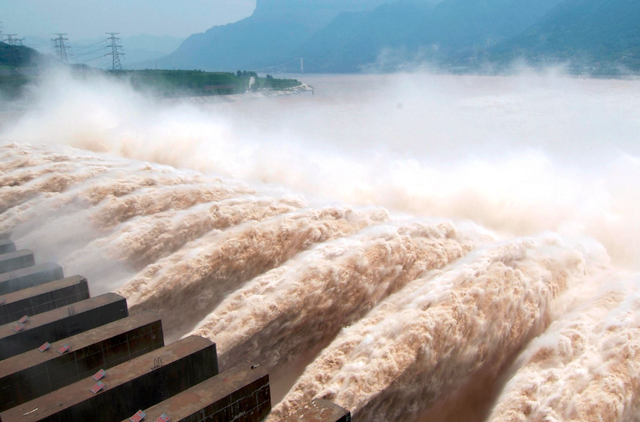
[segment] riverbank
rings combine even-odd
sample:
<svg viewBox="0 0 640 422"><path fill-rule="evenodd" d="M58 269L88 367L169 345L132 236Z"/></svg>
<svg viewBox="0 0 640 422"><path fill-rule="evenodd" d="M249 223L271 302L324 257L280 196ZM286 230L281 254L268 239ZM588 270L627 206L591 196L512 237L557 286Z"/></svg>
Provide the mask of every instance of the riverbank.
<svg viewBox="0 0 640 422"><path fill-rule="evenodd" d="M201 104L222 103L226 103L248 101L261 99L314 93L314 87L301 82L300 85L284 89L275 90L273 89L264 89L256 91L250 91L242 93L225 95L195 96L188 96L162 99L165 102L170 103L187 102Z"/></svg>
<svg viewBox="0 0 640 422"><path fill-rule="evenodd" d="M300 87L302 83L296 79L288 78L275 78L271 75L259 76L255 71L239 71L235 73L173 70L110 71L81 67L65 69L72 77L81 78L104 78L127 84L135 90L159 98L207 97L222 95L236 95L248 92L258 92L267 91L272 92L285 91ZM48 68L34 73L17 71L0 74L0 99L7 101L14 101L24 99L33 87L37 90L38 86L49 73L59 71L58 69Z"/></svg>

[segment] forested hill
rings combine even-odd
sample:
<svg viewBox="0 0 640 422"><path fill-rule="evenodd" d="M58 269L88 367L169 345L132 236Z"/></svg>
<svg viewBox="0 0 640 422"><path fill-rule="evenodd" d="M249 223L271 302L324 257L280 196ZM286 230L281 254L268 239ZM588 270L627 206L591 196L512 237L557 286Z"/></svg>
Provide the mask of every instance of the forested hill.
<svg viewBox="0 0 640 422"><path fill-rule="evenodd" d="M13 67L26 66L33 64L37 61L41 54L30 48L22 46L13 46L0 41L0 67L9 68Z"/></svg>

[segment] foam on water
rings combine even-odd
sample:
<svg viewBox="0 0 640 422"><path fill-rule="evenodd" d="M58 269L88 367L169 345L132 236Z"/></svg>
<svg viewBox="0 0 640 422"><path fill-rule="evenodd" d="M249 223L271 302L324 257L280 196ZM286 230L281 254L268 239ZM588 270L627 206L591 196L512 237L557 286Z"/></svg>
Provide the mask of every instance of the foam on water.
<svg viewBox="0 0 640 422"><path fill-rule="evenodd" d="M14 122L6 123L0 136L0 232L10 232L20 246L35 249L39 261L56 260L70 273L88 276L93 294L113 290L127 297L131 311L160 311L169 340L193 333L215 340L223 367L247 361L260 363L272 371L274 388L282 393L269 420L283 420L292 410L320 396L352 410L357 421L396 421L633 420L638 410L640 291L635 272L640 266L639 170L640 84L633 81L589 81L537 75L515 78L456 77L419 75L316 78L315 85L342 89L312 96L198 107L185 103L160 104L106 79L77 81L62 74L43 84L31 109Z"/></svg>

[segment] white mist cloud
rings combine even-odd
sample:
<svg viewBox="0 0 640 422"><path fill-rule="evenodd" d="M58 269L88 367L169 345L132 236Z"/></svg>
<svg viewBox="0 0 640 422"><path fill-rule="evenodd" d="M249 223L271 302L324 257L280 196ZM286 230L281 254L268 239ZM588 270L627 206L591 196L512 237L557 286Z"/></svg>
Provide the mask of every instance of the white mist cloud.
<svg viewBox="0 0 640 422"><path fill-rule="evenodd" d="M573 79L554 72L543 74L524 72L516 77L451 76L422 73L410 74L307 77L318 94L249 102L194 105L186 101L176 104L148 98L122 83L99 77L79 79L63 74L54 75L40 86L34 106L16 123L5 128L1 138L3 142L19 142L65 144L85 149L238 178L252 183L271 182L314 197L354 204L376 204L404 213L459 219L469 219L504 233L526 235L548 230L592 238L602 243L617 263L637 268L640 249L640 219L636 216L640 195L635 182L640 174L640 121L636 112L640 104L640 85L637 81Z"/></svg>

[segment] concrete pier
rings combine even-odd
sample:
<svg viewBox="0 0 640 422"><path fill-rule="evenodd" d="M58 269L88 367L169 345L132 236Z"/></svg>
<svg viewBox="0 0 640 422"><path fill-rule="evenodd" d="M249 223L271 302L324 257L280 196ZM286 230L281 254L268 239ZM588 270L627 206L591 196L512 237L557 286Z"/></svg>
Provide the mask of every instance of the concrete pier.
<svg viewBox="0 0 640 422"><path fill-rule="evenodd" d="M16 248L14 242L13 242L8 239L0 239L0 254L4 254L16 251Z"/></svg>
<svg viewBox="0 0 640 422"><path fill-rule="evenodd" d="M87 280L83 277L79 276L75 276L38 286L22 290L0 297L0 325L7 324L18 320L25 315L32 316L75 303L90 298L89 290Z"/></svg>
<svg viewBox="0 0 640 422"><path fill-rule="evenodd" d="M0 362L0 412L37 398L82 379L90 377L101 369L108 369L164 346L164 340L161 319L154 313L140 313L74 336L52 343L46 351L33 350L10 358ZM63 354L56 352L65 345L69 345L69 351Z"/></svg>
<svg viewBox="0 0 640 422"><path fill-rule="evenodd" d="M0 273L5 273L36 265L34 257L33 252L27 249L16 251L0 255Z"/></svg>
<svg viewBox="0 0 640 422"><path fill-rule="evenodd" d="M229 421L240 422L258 422L263 420L271 410L271 404L268 372L260 367L251 370L251 365L247 364L233 368L218 375L144 411L146 415L145 420L155 421L163 415L170 417L172 422ZM130 422L128 418L122 422Z"/></svg>
<svg viewBox="0 0 640 422"><path fill-rule="evenodd" d="M0 361L8 358L37 348L46 342L51 343L109 323L127 317L128 311L126 300L122 297L113 293L109 293L68 306L50 311L31 317L24 324L12 323L0 326Z"/></svg>
<svg viewBox="0 0 640 422"><path fill-rule="evenodd" d="M351 415L349 411L329 401L325 400L315 399L310 403L297 411L297 412L287 419L287 422L351 422Z"/></svg>
<svg viewBox="0 0 640 422"><path fill-rule="evenodd" d="M122 420L132 416L140 409L149 408L216 375L218 370L215 344L201 337L191 336L165 347L156 350L110 369L106 371L106 375L98 381L91 378L87 378L34 400L20 405L0 414L0 419L4 422L56 422L95 421L110 422Z"/></svg>
<svg viewBox="0 0 640 422"><path fill-rule="evenodd" d="M64 278L64 274L60 265L50 262L45 263L2 274L0 274L0 295L16 292L20 290L41 285L47 283Z"/></svg>
<svg viewBox="0 0 640 422"><path fill-rule="evenodd" d="M45 263L6 273L0 275L0 295L9 294L26 288L30 288L64 278L62 267L54 263Z"/></svg>

